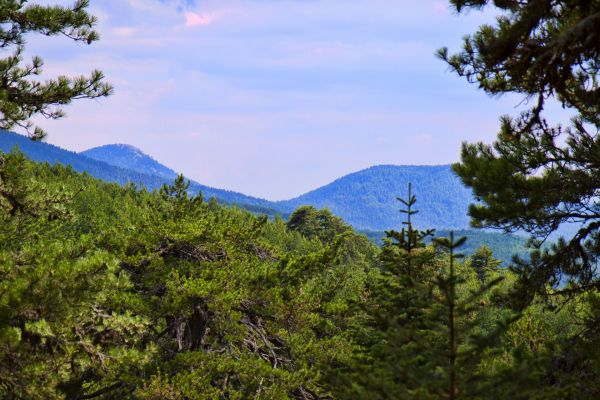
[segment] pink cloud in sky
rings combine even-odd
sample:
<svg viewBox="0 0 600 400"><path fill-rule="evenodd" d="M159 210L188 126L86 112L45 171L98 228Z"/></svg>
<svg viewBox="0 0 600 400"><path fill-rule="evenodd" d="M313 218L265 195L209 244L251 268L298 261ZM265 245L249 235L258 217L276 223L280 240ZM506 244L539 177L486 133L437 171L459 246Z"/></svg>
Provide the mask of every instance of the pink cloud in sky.
<svg viewBox="0 0 600 400"><path fill-rule="evenodd" d="M201 13L189 12L185 12L184 17L185 15L185 25L188 27L193 27L203 25L211 25L214 21L216 16L213 14Z"/></svg>
<svg viewBox="0 0 600 400"><path fill-rule="evenodd" d="M136 33L138 29L131 27L124 26L120 27L113 28L113 32L116 36L121 37L130 37Z"/></svg>
<svg viewBox="0 0 600 400"><path fill-rule="evenodd" d="M446 1L436 1L433 5L432 7L434 12L438 14L444 14L449 13L450 8Z"/></svg>

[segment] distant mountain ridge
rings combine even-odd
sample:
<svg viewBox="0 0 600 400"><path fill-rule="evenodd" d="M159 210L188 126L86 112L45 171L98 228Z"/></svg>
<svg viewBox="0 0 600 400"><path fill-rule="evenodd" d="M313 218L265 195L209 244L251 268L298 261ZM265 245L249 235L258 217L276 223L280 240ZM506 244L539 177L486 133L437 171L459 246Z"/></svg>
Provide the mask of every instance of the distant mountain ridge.
<svg viewBox="0 0 600 400"><path fill-rule="evenodd" d="M0 151L8 152L17 147L31 159L38 162L59 163L63 165L69 165L78 172L85 172L96 178L109 182L121 184L132 183L142 185L149 190L159 189L164 183L171 183L173 179L145 173L128 168L124 168L91 158L83 154L69 151L53 145L42 142L35 142L24 136L0 129ZM271 215L276 212L268 207L272 202L231 191L213 188L191 181L190 190L195 193L200 192L207 198L215 197L221 201L230 204L237 204L252 211L264 212ZM142 157L153 159L140 151ZM163 170L171 170L162 165ZM139 161L137 165L145 163Z"/></svg>
<svg viewBox="0 0 600 400"><path fill-rule="evenodd" d="M176 172L160 163L150 156L144 153L139 149L131 145L125 144L110 144L89 149L79 153L87 157L115 166L151 175L162 177L169 180L173 180L177 176Z"/></svg>
<svg viewBox="0 0 600 400"><path fill-rule="evenodd" d="M464 229L469 227L468 206L473 200L472 194L453 173L449 165L429 166L409 166L381 165L368 168L342 177L329 184L290 200L278 202L278 206L286 210L292 210L301 205L308 204L320 208L325 207L351 224L357 229L382 230L401 227L405 215L398 211L403 207L396 197L406 198L408 194L408 185L411 181L417 200L416 208L420 212L413 217L415 225L422 228L434 227L441 228Z"/></svg>
<svg viewBox="0 0 600 400"><path fill-rule="evenodd" d="M409 181L413 186L413 190L418 200L416 207L420 212L414 216L415 225L420 228L465 229L469 227L468 206L473 200L471 193L453 173L449 165L429 166L407 166L382 165L371 167L342 177L326 185L292 199L283 201L270 201L227 190L213 188L191 181L190 190L194 192L202 192L205 198L215 197L223 202L240 206L259 213L288 215L300 205L311 205L317 208L327 208L357 229L378 231L401 228L404 215L399 212L401 205L396 197L406 197ZM42 142L33 142L24 136L0 130L0 150L8 152L16 145L33 160L68 165L80 172L86 172L95 177L107 181L122 184L129 182L140 184L151 190L161 187L165 183L172 182L177 173L131 145L115 144L102 146L76 153Z"/></svg>

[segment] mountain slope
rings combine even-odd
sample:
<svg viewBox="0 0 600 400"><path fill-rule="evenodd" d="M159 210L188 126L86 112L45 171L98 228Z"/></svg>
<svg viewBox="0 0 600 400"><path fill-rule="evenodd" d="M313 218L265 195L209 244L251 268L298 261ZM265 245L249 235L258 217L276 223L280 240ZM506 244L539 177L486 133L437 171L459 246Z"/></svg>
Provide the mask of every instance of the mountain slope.
<svg viewBox="0 0 600 400"><path fill-rule="evenodd" d="M214 197L225 203L234 204L253 212L271 215L279 214L285 217L297 207L305 204L321 208L326 207L377 242L383 235L383 229L399 229L404 215L399 212L401 205L394 197L406 195L409 180L418 199L417 207L420 211L414 218L416 226L422 228L448 228L463 229L468 226L467 207L472 198L469 192L452 173L449 166L376 166L340 178L329 184L293 199L279 202L272 202L225 190L211 188L192 181L190 187L191 192L202 192L205 198ZM42 142L34 142L21 135L0 130L0 151L9 152L16 146L33 161L65 164L80 172L86 172L98 179L123 185L130 182L141 185L150 190L156 189L173 180L164 176L174 172L133 147L117 148L121 155L131 152L139 152L139 157L154 166L148 170L162 172L162 176L147 174L128 168L143 165L136 161L136 157L110 157L111 151L104 155L95 155L110 162L104 162ZM488 244L500 258L506 261L512 252L522 252L522 239L496 233L490 234L471 230L463 233L470 237L470 247ZM109 150L114 150L116 146L102 146ZM118 162L122 167L109 164Z"/></svg>
<svg viewBox="0 0 600 400"><path fill-rule="evenodd" d="M412 181L413 191L417 198L416 208L420 212L414 216L415 225L423 229L428 227L462 229L469 227L469 219L467 215L468 204L473 200L472 194L453 173L449 165L437 166L404 166L382 165L362 170L342 177L327 185L290 200L278 202L278 206L287 211L292 210L301 205L312 205L318 208L325 207L358 229L383 230L400 227L405 215L398 211L403 206L395 197L407 197L408 183Z"/></svg>
<svg viewBox="0 0 600 400"><path fill-rule="evenodd" d="M400 166L384 165L373 167L344 176L329 184L287 201L272 202L235 192L208 187L192 181L190 187L193 192L201 191L206 198L215 197L223 202L240 205L253 211L272 215L277 212L286 215L301 205L311 205L318 208L327 208L358 229L378 231L400 227L405 216L399 212L401 204L396 200L396 196L407 197L408 182L412 182L418 201L416 208L421 211L414 217L415 225L422 228L426 227L463 229L468 227L467 207L472 200L471 193L452 172L449 166ZM77 171L84 171L97 178L107 181L122 184L129 182L140 184L151 190L158 188L166 182L172 182L175 172L132 146L126 145L109 145L91 149L79 154L40 142L33 142L26 137L5 131L0 131L0 150L9 151L16 145L33 160L70 165Z"/></svg>
<svg viewBox="0 0 600 400"><path fill-rule="evenodd" d="M177 176L176 172L160 163L137 148L127 144L111 144L93 148L79 153L87 157L115 166L139 172L150 175L162 177L169 180L173 180Z"/></svg>
<svg viewBox="0 0 600 400"><path fill-rule="evenodd" d="M159 188L165 183L170 183L174 179L143 173L127 168L123 168L90 158L84 155L69 151L53 145L42 142L35 142L22 135L0 129L0 151L8 152L17 147L32 160L40 162L59 163L65 165L69 165L78 172L87 172L92 176L102 180L121 184L132 183L139 184L150 190ZM231 204L237 204L245 208L256 209L269 214L275 213L269 207L273 204L266 200L256 198L235 192L208 187L192 181L190 187L190 191L195 193L202 192L205 198L215 197L220 201Z"/></svg>
<svg viewBox="0 0 600 400"><path fill-rule="evenodd" d="M400 166L385 165L373 167L344 176L329 184L293 199L289 200L259 205L279 210L282 213L290 213L300 205L311 205L318 208L327 208L358 229L383 230L400 226L404 216L399 212L400 204L396 199L397 196L407 196L408 181L412 181L414 190L418 199L417 207L421 212L415 216L416 225L424 227L453 228L462 229L467 228L469 221L466 215L467 208L472 199L470 192L451 171L449 166ZM130 145L114 144L99 147L80 153L113 165L141 172L152 171L154 175L159 175L172 179L177 173Z"/></svg>

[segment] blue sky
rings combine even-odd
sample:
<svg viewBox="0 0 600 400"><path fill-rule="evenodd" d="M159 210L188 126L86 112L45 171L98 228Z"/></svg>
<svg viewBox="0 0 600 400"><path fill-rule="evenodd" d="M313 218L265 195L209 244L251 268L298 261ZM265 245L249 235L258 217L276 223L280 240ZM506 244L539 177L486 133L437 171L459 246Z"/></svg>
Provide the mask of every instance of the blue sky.
<svg viewBox="0 0 600 400"><path fill-rule="evenodd" d="M443 0L206 0L195 1L143 0L94 0L90 9L99 19L100 41L88 46L71 43L67 39L29 37L28 53L43 56L47 76L85 74L95 67L104 71L116 92L108 99L78 102L66 107L67 118L57 121L38 121L49 133L48 142L76 151L108 143L127 143L138 147L163 163L204 184L270 199L290 198L327 183L343 175L375 164L440 164L458 161L461 141L493 140L501 114L514 114L521 99L515 97L491 98L451 73L433 54L443 45L458 50L463 35L492 20L491 12L473 12L458 17Z"/></svg>

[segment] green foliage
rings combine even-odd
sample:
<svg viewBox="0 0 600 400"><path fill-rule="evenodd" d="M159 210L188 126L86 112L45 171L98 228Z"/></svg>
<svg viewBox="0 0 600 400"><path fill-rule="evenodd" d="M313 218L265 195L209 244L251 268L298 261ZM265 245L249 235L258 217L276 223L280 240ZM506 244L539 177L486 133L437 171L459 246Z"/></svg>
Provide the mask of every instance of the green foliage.
<svg viewBox="0 0 600 400"><path fill-rule="evenodd" d="M510 299L511 307L523 311L524 316L509 327L504 339L511 339L514 349L490 365L494 374L489 387L491 395L500 398L593 398L598 396L596 356L590 349L598 335L598 319L591 311L600 283L597 275L600 217L597 198L598 185L599 101L600 90L598 81L600 40L598 28L600 5L598 1L556 1L542 0L529 2L509 1L493 1L500 14L494 25L482 25L475 34L465 37L462 50L452 56L444 48L438 53L457 74L478 85L489 94L520 93L533 106L516 117L503 116L497 140L492 144L476 143L463 145L460 163L452 167L480 202L469 207L472 224L478 227L502 229L506 232L524 231L532 235L529 259L515 259L512 268L518 275ZM551 125L546 119L546 104L554 99L576 114L569 125ZM474 1L451 0L458 12L481 8L492 2L484 0ZM567 226L566 237L548 245L548 236ZM585 352L589 355L588 363L583 361Z"/></svg>
<svg viewBox="0 0 600 400"><path fill-rule="evenodd" d="M527 239L521 236L473 229L467 230L456 230L455 234L459 236L466 236L468 239L461 251L467 255L473 255L476 251L483 246L488 247L493 253L495 258L502 261L503 265L507 266L511 262L513 255L518 255L524 258L528 255ZM378 245L382 245L386 233L375 231L360 231L372 241ZM447 230L435 230L439 236L448 236L451 232ZM431 243L430 238L426 238L425 243Z"/></svg>
<svg viewBox="0 0 600 400"><path fill-rule="evenodd" d="M493 1L494 5L501 13L494 26L488 25L481 26L475 34L465 37L462 51L450 57L446 48L440 50L439 54L460 76L464 76L469 82L477 82L480 88L493 95L509 92L521 93L537 100L530 113L525 115L534 124L540 122L539 115L548 97L555 96L564 106L578 110L581 119L598 125L600 109L600 96L597 76L599 68L598 52L600 48L600 34L598 30L600 4L593 0L539 0L532 2L510 1ZM490 0L450 0L458 12L466 12L470 9L480 9L489 4Z"/></svg>
<svg viewBox="0 0 600 400"><path fill-rule="evenodd" d="M92 398L109 392L112 397L127 398L135 391L140 398L164 397L185 398L221 398L224 392L231 398L319 398L333 390L330 383L338 374L336 366L347 365L354 346L345 330L362 319L358 306L376 249L365 237L357 235L344 223L344 232L326 243L306 239L278 219L272 222L235 208L226 208L187 194L188 183L181 177L153 194L130 185L124 188L99 182L65 167L33 164L18 153L2 156L0 194L3 223L0 232L2 276L0 291L0 352L1 362L0 398Z"/></svg>
<svg viewBox="0 0 600 400"><path fill-rule="evenodd" d="M26 129L32 139L42 139L46 134L40 127L32 125L31 118L38 115L53 119L61 118L65 114L59 106L70 103L73 99L102 97L111 94L113 87L103 82L104 75L99 71L94 71L87 77L69 78L64 75L52 80L40 81L37 77L42 74L43 61L37 56L33 58L31 64L23 65L23 55L25 48L25 36L32 33L39 33L47 36L62 35L79 42L90 44L98 39L98 35L93 29L97 19L86 12L89 0L79 0L71 7L57 6L28 5L28 0L0 0L0 49L11 54L0 61L0 128L10 129L16 125Z"/></svg>
<svg viewBox="0 0 600 400"><path fill-rule="evenodd" d="M329 212L304 206L287 222L277 217L272 220L187 193L189 183L182 177L154 192L100 182L59 165L34 164L15 152L0 156L0 397L10 399L219 399L223 398L300 399L434 399L449 398L454 377L457 399L549 398L594 398L599 371L596 328L600 302L595 295L577 296L572 304L560 309L564 293L550 303L537 301L519 314L511 310L516 275L500 267L488 249L482 248L463 261L423 242L409 249L390 239L380 249ZM450 326L454 332L455 347L451 347ZM594 383L579 385L587 377Z"/></svg>
<svg viewBox="0 0 600 400"><path fill-rule="evenodd" d="M434 234L434 230L433 229L422 231L413 228L412 219L413 215L417 214L419 210L415 210L411 207L416 204L416 196L412 194L412 186L409 182L408 189L408 196L406 200L400 197L396 197L407 209L401 209L400 212L406 215L407 220L401 223L406 226L406 230L404 226L400 232L392 230L386 231L387 239L393 242L392 244L405 250L410 254L413 249L426 246L424 240Z"/></svg>
<svg viewBox="0 0 600 400"><path fill-rule="evenodd" d="M325 243L329 243L333 242L334 238L342 233L351 231L351 227L343 222L340 218L335 216L327 209L318 210L311 206L301 206L292 213L287 222L288 229L298 232L308 238L316 238Z"/></svg>
<svg viewBox="0 0 600 400"><path fill-rule="evenodd" d="M521 287L525 292L519 296L530 301L535 293L546 294L548 287L556 286L568 280L585 290L596 290L599 284L597 277L599 212L596 193L598 189L598 153L600 120L598 70L599 33L597 28L600 5L599 1L543 1L531 2L493 2L502 13L494 26L482 26L474 35L466 37L462 51L450 57L445 48L439 53L459 75L479 84L480 88L491 94L520 93L533 100L533 108L515 118L503 117L497 140L491 145L480 143L462 145L461 162L452 167L481 202L470 206L469 213L475 226L497 228L510 232L520 230L532 234L534 251L530 259L514 263L522 276ZM569 126L553 126L544 119L545 104L552 97L577 114ZM571 232L567 237L550 246L540 247L550 234L567 225ZM458 11L483 7L488 1L457 1L452 1Z"/></svg>
<svg viewBox="0 0 600 400"><path fill-rule="evenodd" d="M494 259L492 251L488 247L484 246L476 251L470 258L470 267L473 268L477 275L477 278L483 283L485 283L491 273L495 272L501 263L500 261Z"/></svg>
<svg viewBox="0 0 600 400"><path fill-rule="evenodd" d="M66 393L79 393L82 383L74 383L83 378L90 382L109 378L120 371L122 360L113 358L112 354L142 341L139 335L145 327L145 321L142 317L110 309L110 295L129 288L128 278L119 273L118 263L114 256L95 245L93 237L86 233L73 231L69 227L76 219L68 205L80 191L74 187L68 189L39 177L50 172L33 165L19 153L0 157L0 259L1 273L0 294L0 358L0 389L1 397L38 399L61 398L57 389L60 385ZM128 354L129 362L143 363L144 355L131 349Z"/></svg>

